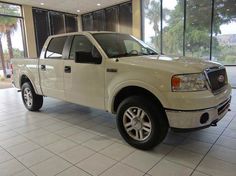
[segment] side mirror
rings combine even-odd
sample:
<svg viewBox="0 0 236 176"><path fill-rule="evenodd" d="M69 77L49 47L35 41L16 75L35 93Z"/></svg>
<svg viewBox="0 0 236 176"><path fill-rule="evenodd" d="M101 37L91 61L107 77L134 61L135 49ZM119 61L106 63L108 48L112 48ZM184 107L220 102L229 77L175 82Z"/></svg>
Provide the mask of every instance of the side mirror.
<svg viewBox="0 0 236 176"><path fill-rule="evenodd" d="M97 50L95 46L94 45L91 52L87 52L81 51L75 52L75 62L78 63L86 63L97 64L101 64L102 60L102 57L98 50Z"/></svg>

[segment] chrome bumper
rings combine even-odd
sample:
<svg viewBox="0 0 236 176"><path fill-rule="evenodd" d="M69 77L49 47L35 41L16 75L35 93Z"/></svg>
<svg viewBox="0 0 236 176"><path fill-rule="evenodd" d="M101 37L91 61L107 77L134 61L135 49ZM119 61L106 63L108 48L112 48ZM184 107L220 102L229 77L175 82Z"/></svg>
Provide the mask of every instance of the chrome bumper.
<svg viewBox="0 0 236 176"><path fill-rule="evenodd" d="M209 126L213 123L217 122L223 118L228 111L230 105L231 99L231 97L217 106L210 108L199 110L186 110L188 111L182 110L168 110L170 109L165 110L166 112L167 117L169 121L169 124L171 128L182 129L190 129L199 128L207 126ZM204 114L208 116L208 120L206 120L203 124L201 120L201 119Z"/></svg>

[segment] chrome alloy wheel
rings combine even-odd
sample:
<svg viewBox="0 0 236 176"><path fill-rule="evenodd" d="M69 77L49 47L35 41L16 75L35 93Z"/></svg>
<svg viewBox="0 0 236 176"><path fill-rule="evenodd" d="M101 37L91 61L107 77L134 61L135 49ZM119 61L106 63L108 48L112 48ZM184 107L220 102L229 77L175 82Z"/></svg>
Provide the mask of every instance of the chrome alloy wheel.
<svg viewBox="0 0 236 176"><path fill-rule="evenodd" d="M125 112L123 116L123 125L125 129L129 136L136 140L141 141L143 141L147 139L150 135L152 131L152 126L151 121L149 117L146 112L142 109L137 107L129 107Z"/></svg>
<svg viewBox="0 0 236 176"><path fill-rule="evenodd" d="M31 107L33 103L33 99L31 90L29 88L25 88L23 94L25 104L29 107Z"/></svg>

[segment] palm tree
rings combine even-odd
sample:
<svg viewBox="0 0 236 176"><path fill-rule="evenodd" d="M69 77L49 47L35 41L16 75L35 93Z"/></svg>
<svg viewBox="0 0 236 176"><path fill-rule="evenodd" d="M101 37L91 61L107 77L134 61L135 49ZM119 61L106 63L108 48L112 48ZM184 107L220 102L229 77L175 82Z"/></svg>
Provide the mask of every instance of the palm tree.
<svg viewBox="0 0 236 176"><path fill-rule="evenodd" d="M15 31L17 27L17 23L18 19L17 18L9 17L0 16L0 38L1 40L3 36L4 33L6 36L8 49L9 59L13 58L13 51L11 38L11 34ZM18 13L17 9L7 4L3 4L1 8L2 8L9 13L8 14L15 16L19 14ZM2 64L2 68L4 73L4 76L6 76L6 69L4 56L3 52L2 43L0 39L0 54ZM8 68L8 65L7 66Z"/></svg>

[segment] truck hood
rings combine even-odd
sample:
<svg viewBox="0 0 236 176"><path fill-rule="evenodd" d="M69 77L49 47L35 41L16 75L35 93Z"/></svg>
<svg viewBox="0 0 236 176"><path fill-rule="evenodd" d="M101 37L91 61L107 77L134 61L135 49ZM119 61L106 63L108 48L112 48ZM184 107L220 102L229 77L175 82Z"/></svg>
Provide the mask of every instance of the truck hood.
<svg viewBox="0 0 236 176"><path fill-rule="evenodd" d="M215 62L209 61L205 61L201 59L197 58L182 57L176 56L172 56L161 55L157 56L139 56L125 57L119 58L119 62L125 64L131 65L139 67L144 67L153 69L157 69L177 74L182 73L197 73L201 72L205 69L211 67L216 67L223 66L220 64Z"/></svg>

